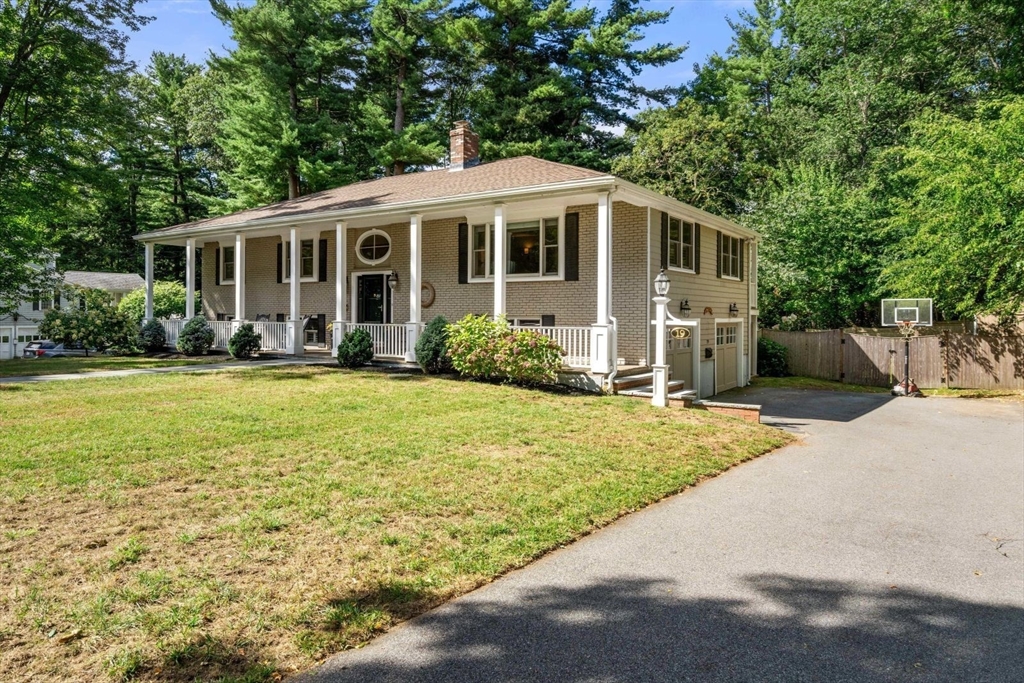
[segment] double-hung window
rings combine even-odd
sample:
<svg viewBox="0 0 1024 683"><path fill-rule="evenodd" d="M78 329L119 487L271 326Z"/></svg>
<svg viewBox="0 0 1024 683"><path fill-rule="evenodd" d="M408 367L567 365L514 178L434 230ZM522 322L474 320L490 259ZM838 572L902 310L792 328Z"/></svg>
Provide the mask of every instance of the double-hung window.
<svg viewBox="0 0 1024 683"><path fill-rule="evenodd" d="M740 270L740 259L741 239L723 234L721 236L721 251L720 255L721 273L722 277L739 279L741 275Z"/></svg>
<svg viewBox="0 0 1024 683"><path fill-rule="evenodd" d="M315 280L317 275L316 270L316 245L315 240L309 239L300 241L299 256L299 272L300 280ZM285 280L289 282L292 273L291 252L291 246L290 241L284 241L284 270Z"/></svg>
<svg viewBox="0 0 1024 683"><path fill-rule="evenodd" d="M674 217L668 217L668 247L669 253L668 262L671 267L686 270L693 270L695 262L694 246L695 242L694 234L695 228L694 224Z"/></svg>
<svg viewBox="0 0 1024 683"><path fill-rule="evenodd" d="M562 230L559 218L547 218L533 221L510 223L506 229L505 258L505 272L511 279L546 278L557 278L561 276L562 247ZM475 280L493 277L495 268L494 257L494 229L492 224L479 224L471 226L470 273Z"/></svg>
<svg viewBox="0 0 1024 683"><path fill-rule="evenodd" d="M232 246L221 248L222 262L222 283L230 283L234 281L235 277L235 248Z"/></svg>

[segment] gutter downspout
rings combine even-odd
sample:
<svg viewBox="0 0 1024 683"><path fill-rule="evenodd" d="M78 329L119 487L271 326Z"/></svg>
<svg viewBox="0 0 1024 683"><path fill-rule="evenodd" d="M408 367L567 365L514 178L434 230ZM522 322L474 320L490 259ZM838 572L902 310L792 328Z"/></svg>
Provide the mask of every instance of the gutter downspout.
<svg viewBox="0 0 1024 683"><path fill-rule="evenodd" d="M614 394L614 380L617 375L617 363L618 359L617 350L617 334L618 328L617 319L613 316L609 316L612 326L612 356L611 360L613 367L612 371L606 376L607 387L606 391L610 394Z"/></svg>

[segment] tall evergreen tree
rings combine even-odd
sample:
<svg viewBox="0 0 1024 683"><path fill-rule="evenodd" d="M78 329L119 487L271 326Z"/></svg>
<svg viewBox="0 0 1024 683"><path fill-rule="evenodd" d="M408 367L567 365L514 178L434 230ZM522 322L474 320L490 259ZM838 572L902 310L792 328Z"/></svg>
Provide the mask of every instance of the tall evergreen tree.
<svg viewBox="0 0 1024 683"><path fill-rule="evenodd" d="M362 160L353 159L348 145L356 116L351 87L363 65L361 46L366 24L366 5L360 0L259 0L251 6L229 4L224 0L212 0L213 12L230 28L237 47L227 56L213 58L213 67L223 74L224 84L220 105L223 115L218 142L233 164L225 179L240 206L266 203L349 182L359 176Z"/></svg>

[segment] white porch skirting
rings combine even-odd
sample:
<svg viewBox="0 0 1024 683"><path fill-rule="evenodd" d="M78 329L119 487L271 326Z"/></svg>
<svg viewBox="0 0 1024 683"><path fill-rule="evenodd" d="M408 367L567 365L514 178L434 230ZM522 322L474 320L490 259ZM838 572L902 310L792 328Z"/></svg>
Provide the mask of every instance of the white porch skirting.
<svg viewBox="0 0 1024 683"><path fill-rule="evenodd" d="M515 330L529 330L537 332L556 341L567 354L564 358L566 366L576 368L582 368L589 367L591 362L590 349L591 327L574 327L562 326L544 327L528 326L526 327L514 327Z"/></svg>

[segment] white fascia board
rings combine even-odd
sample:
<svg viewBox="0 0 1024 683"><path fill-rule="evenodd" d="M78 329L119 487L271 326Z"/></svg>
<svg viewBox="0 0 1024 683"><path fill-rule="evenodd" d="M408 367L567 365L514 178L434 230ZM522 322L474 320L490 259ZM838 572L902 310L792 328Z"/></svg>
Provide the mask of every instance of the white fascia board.
<svg viewBox="0 0 1024 683"><path fill-rule="evenodd" d="M438 211L478 205L482 202L503 202L561 196L586 191L599 191L603 189L612 189L617 179L610 175L586 179L470 194L449 198L412 201L387 205L379 208L365 207L332 211L313 211L304 215L229 223L207 228L185 229L171 233L143 233L132 237L139 242L174 243L186 238L221 235L227 233L283 228L306 223L343 220L353 220Z"/></svg>
<svg viewBox="0 0 1024 683"><path fill-rule="evenodd" d="M708 212L624 180L616 178L617 198L628 201L625 197L635 200L641 205L648 206L667 213L690 217L700 224L738 237L760 241L761 237L759 233L727 219Z"/></svg>

